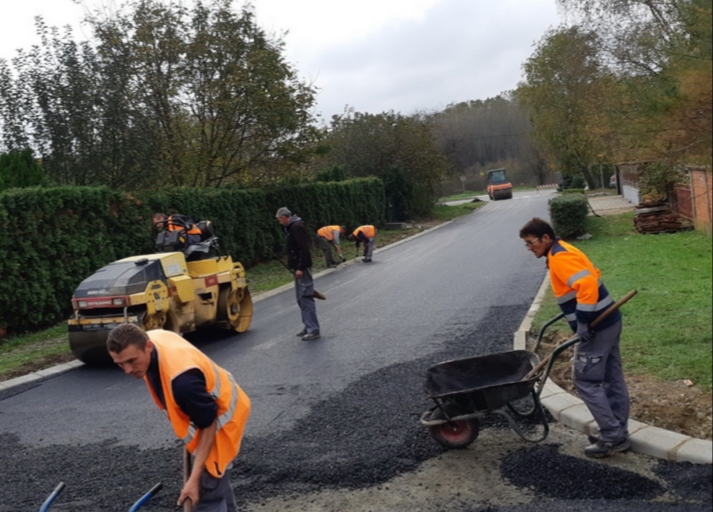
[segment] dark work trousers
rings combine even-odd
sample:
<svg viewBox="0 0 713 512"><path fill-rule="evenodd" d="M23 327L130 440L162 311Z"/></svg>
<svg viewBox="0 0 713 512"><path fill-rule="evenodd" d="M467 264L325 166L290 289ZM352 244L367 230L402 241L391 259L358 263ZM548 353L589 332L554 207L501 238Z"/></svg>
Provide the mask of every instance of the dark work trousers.
<svg viewBox="0 0 713 512"><path fill-rule="evenodd" d="M200 488L199 501L193 509L193 512L237 512L237 507L235 499L230 483L230 469L226 469L222 477L218 478L213 477L208 471L204 469L200 478Z"/></svg>
<svg viewBox="0 0 713 512"><path fill-rule="evenodd" d="M580 397L587 406L598 426L601 440L605 442L619 443L628 437L628 422L630 406L629 396L623 373L619 345L622 325L620 321L602 330L596 332L592 340L575 345L575 352L573 368L573 381Z"/></svg>
<svg viewBox="0 0 713 512"><path fill-rule="evenodd" d="M310 268L302 271L304 275L300 278L295 278L295 283L296 299L301 311L301 316L305 331L310 334L320 334L320 328L316 312L316 306L314 296L314 290L313 277Z"/></svg>
<svg viewBox="0 0 713 512"><path fill-rule="evenodd" d="M332 251L332 243L325 238L321 236L317 236L317 240L319 248L323 251L326 263L329 266L335 265L335 262Z"/></svg>

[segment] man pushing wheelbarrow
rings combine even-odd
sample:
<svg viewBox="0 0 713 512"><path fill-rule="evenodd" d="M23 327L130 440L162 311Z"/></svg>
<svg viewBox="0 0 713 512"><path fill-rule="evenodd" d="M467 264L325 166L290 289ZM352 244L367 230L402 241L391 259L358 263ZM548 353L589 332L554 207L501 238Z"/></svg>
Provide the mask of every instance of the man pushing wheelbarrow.
<svg viewBox="0 0 713 512"><path fill-rule="evenodd" d="M621 314L618 308L636 294L634 290L615 303L599 279L600 273L580 250L555 237L552 227L542 219L534 218L523 227L519 235L537 258L546 257L554 293L563 314L576 334L540 362L536 354L522 350L449 361L430 367L424 389L436 405L421 416L421 422L428 427L436 440L447 448L465 448L478 436L479 420L489 413L500 414L525 441L538 442L546 438L549 428L539 397L554 361L564 350L575 344L573 378L577 391L599 426L599 436L589 436L589 444L584 451L586 456L600 458L629 449L628 431L629 397L623 375L619 347L621 328ZM536 436L528 435L516 422L515 418L532 418L541 424L543 432ZM533 403L525 410L514 406L530 394Z"/></svg>
<svg viewBox="0 0 713 512"><path fill-rule="evenodd" d="M592 322L615 302L600 279L600 272L581 250L557 238L550 224L539 218L533 218L520 229L520 236L527 248L538 258L546 257L553 292L566 320L579 339L575 349L573 368L573 381L580 397L591 413L599 428L599 436L589 436L590 445L584 449L585 455L597 458L628 450L630 446L628 428L630 401L627 386L624 379L619 345L622 328L621 313L616 309L593 327Z"/></svg>
<svg viewBox="0 0 713 512"><path fill-rule="evenodd" d="M176 333L163 330L144 331L134 324L122 324L111 331L107 340L107 348L114 362L127 374L144 379L151 395L159 409L165 411L177 437L183 442L189 455L184 461L184 485L178 498L178 505L195 512L233 512L237 509L230 481L230 470L239 450L244 428L250 411L250 400L234 380L233 376Z"/></svg>

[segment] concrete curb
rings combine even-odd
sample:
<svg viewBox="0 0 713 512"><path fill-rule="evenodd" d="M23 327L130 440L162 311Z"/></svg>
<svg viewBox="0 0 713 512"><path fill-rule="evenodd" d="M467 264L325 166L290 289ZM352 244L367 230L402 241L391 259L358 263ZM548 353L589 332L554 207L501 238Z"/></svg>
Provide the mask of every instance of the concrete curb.
<svg viewBox="0 0 713 512"><path fill-rule="evenodd" d="M0 382L0 392L19 386L41 381L64 373L85 365L84 363L78 360L73 361L48 368L19 377ZM417 238L449 224L455 219L443 223L381 248L375 250L373 254L377 254ZM292 282L271 290L257 294L251 299L256 303L267 298L287 290L293 289L294 285ZM315 278L337 271L338 267L331 269L326 269L313 276ZM352 265L357 263L357 258L346 261L338 266L341 267Z"/></svg>
<svg viewBox="0 0 713 512"><path fill-rule="evenodd" d="M629 420L630 439L633 451L657 458L675 462L687 462L699 464L713 464L713 442L699 439L666 430L633 420ZM541 401L556 420L569 427L589 435L597 433L597 426L591 414L582 401L548 380L541 394ZM548 277L546 276L530 308L518 330L514 335L514 350L526 349L526 338L535 315L539 308L548 285Z"/></svg>

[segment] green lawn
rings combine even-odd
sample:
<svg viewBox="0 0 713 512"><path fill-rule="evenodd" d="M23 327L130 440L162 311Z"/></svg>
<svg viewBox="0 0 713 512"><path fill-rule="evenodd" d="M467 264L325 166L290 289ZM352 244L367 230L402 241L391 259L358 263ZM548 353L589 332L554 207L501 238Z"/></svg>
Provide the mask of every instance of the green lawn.
<svg viewBox="0 0 713 512"><path fill-rule="evenodd" d="M699 232L691 231L672 234L644 235L636 233L633 228L633 212L622 215L590 218L592 238L585 241L574 241L575 245L583 250L601 271L603 282L616 299L635 288L639 293L622 307L624 326L622 337L622 352L626 372L647 374L666 380L688 379L710 392L711 386L713 299L711 294L712 276L712 247L710 238ZM533 332L537 333L541 325L560 311L549 290L533 324ZM567 326L561 321L549 328L548 332L557 328L569 334Z"/></svg>

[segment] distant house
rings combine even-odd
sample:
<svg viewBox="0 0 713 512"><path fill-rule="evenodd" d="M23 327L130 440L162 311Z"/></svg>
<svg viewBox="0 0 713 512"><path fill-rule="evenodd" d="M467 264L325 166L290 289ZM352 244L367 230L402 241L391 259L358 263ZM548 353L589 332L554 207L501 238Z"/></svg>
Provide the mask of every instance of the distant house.
<svg viewBox="0 0 713 512"><path fill-rule="evenodd" d="M640 182L642 171L650 162L628 162L616 164L617 184L617 192L620 194L632 204L639 204L641 201Z"/></svg>

